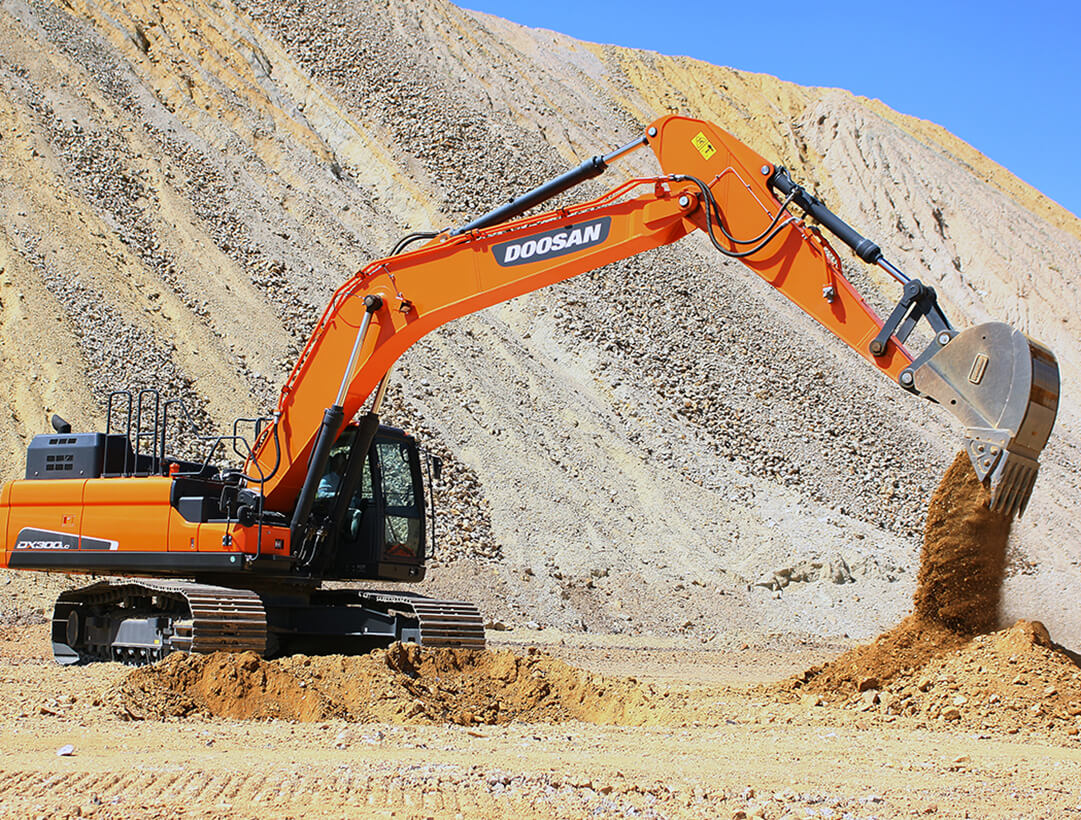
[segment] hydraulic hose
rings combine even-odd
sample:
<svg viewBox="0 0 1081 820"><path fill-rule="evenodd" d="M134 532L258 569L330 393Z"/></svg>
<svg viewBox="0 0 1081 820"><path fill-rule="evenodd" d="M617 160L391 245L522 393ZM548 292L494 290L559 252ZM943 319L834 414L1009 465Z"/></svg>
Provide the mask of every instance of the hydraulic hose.
<svg viewBox="0 0 1081 820"><path fill-rule="evenodd" d="M707 226L706 233L714 247L726 257L738 259L746 258L760 251L774 239L781 230L790 223L780 221L791 198L786 199L764 232L754 239L739 240L730 236L724 227L717 204L711 190L701 179L688 175L676 175L671 178L675 181L690 181L698 187L707 206L705 210ZM713 226L714 216L726 238L736 244L758 243L753 247L742 251L732 251L726 248L717 240Z"/></svg>

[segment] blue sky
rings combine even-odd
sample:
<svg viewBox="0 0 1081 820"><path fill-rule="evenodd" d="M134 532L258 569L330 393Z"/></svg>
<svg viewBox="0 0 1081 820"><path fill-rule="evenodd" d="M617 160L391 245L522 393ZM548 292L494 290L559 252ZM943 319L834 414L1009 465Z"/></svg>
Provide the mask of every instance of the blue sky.
<svg viewBox="0 0 1081 820"><path fill-rule="evenodd" d="M1081 213L1081 0L1050 0L966 2L911 0L904 2L843 2L669 3L545 0L536 4L503 0L458 0L459 5L500 16L528 26L553 29L580 39L692 56L715 64L769 74L803 85L840 87L881 101L898 111L938 123L1074 213Z"/></svg>

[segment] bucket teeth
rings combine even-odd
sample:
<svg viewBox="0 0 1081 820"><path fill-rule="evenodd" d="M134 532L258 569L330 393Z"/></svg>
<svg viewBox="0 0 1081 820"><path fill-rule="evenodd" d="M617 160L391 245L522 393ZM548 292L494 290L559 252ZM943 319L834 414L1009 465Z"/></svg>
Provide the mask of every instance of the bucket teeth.
<svg viewBox="0 0 1081 820"><path fill-rule="evenodd" d="M992 475L990 483L991 495L990 508L1007 516L1022 515L1028 503L1039 468L1038 461L1004 449Z"/></svg>
<svg viewBox="0 0 1081 820"><path fill-rule="evenodd" d="M1048 440L1056 418L1060 386L1058 365L1050 350L1003 323L986 323L958 333L943 333L911 367L911 382L917 392L942 404L964 425L968 453L979 480L990 482L991 508L1008 516L1023 514L1039 469L1038 458Z"/></svg>
<svg viewBox="0 0 1081 820"><path fill-rule="evenodd" d="M1035 459L1010 450L998 443L990 442L978 437L969 439L967 450L978 479L989 483L991 493L990 508L1007 516L1022 515L1027 504L1040 466Z"/></svg>

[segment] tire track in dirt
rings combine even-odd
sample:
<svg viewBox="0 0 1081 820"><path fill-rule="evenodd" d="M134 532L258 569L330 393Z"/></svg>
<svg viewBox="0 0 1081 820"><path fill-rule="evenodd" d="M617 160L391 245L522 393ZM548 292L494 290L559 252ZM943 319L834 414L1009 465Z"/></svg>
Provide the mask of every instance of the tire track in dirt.
<svg viewBox="0 0 1081 820"><path fill-rule="evenodd" d="M503 794L509 778L448 767L443 775L425 772L425 768L402 766L372 775L353 771L264 773L256 772L222 775L196 769L173 774L144 772L119 775L114 773L79 773L11 772L0 775L0 817L18 817L29 809L55 808L65 813L72 806L100 806L103 816L121 816L168 810L179 815L203 816L220 811L266 811L272 808L275 814L309 810L318 811L330 804L338 811L420 811L434 817L464 814L475 816L551 817L553 813L578 812L625 815L642 811L641 799L614 791L606 795L589 788L555 783L563 792L553 803L553 784L540 777L540 792L534 796Z"/></svg>

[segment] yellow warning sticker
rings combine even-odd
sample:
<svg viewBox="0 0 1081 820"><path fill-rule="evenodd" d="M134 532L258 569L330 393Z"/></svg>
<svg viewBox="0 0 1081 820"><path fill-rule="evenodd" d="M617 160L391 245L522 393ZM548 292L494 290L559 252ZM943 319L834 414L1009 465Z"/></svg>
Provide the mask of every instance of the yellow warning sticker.
<svg viewBox="0 0 1081 820"><path fill-rule="evenodd" d="M717 151L703 132L699 132L692 140L692 143L705 159L710 159Z"/></svg>

